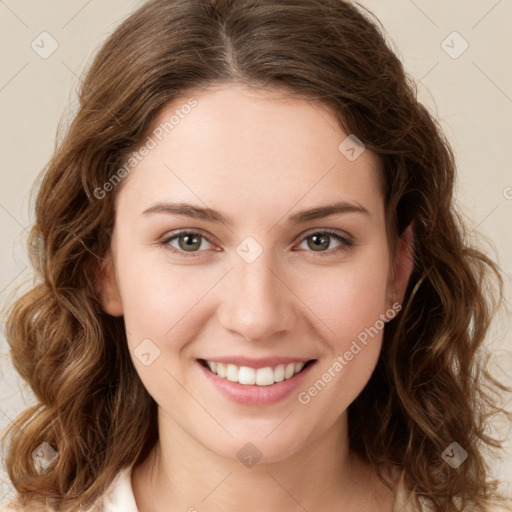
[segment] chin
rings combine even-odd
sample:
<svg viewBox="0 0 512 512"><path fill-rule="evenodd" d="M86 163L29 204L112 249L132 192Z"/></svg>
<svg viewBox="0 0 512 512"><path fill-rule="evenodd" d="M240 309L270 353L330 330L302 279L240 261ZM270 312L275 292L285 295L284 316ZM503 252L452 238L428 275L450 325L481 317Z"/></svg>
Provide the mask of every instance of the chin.
<svg viewBox="0 0 512 512"><path fill-rule="evenodd" d="M281 462L291 457L301 450L307 440L304 436L304 431L294 436L290 431L274 432L269 435L269 430L267 430L265 435L255 433L251 435L250 429L247 429L245 435L239 435L231 439L227 442L220 444L218 439L209 441L205 446L211 451L224 458L239 462L250 467L254 464L272 464Z"/></svg>

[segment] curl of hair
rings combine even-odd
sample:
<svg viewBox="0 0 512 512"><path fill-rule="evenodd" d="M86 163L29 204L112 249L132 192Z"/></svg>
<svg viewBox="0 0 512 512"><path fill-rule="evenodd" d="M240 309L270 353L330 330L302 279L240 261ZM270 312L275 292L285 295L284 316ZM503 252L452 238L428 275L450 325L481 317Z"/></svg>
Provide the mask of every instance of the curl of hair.
<svg viewBox="0 0 512 512"><path fill-rule="evenodd" d="M158 439L156 404L143 386L129 356L123 318L110 316L102 310L95 276L110 243L114 220L114 200L124 184L112 181L131 153L143 144L154 119L166 104L211 85L236 82L253 87L283 89L288 94L331 107L346 134L355 134L380 159L386 200L388 229L393 248L404 229L412 223L414 234L414 270L400 315L386 326L382 352L375 371L362 393L349 407L350 447L378 469L393 463L403 469L408 487L438 511L482 510L497 491L484 459L484 449L501 445L484 430L490 415L500 410L494 395L505 386L490 376L485 366L483 341L503 290L497 266L477 248L471 246L453 204L455 169L454 156L437 123L418 100L415 85L386 41L385 32L367 10L342 0L151 0L126 19L105 42L88 70L79 92L79 109L41 176L35 207L35 222L29 234L29 255L39 283L12 304L6 324L6 336L15 368L31 388L40 403L20 414L3 435L11 437L5 466L22 505L40 505L66 511L93 506L121 469L144 459ZM31 453L44 441L58 452L57 460L41 475L34 468ZM470 454L456 472L441 459L441 453L454 439ZM94 191L107 189L112 188L99 199Z"/></svg>

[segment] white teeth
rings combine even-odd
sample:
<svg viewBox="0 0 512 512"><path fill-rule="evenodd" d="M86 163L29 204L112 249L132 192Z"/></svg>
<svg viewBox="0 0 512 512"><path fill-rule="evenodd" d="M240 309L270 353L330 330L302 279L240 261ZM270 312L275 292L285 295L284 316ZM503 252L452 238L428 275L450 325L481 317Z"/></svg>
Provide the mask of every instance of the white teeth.
<svg viewBox="0 0 512 512"><path fill-rule="evenodd" d="M273 385L275 381L274 376L274 370L270 367L265 367L263 368L259 368L256 372L256 385L263 386Z"/></svg>
<svg viewBox="0 0 512 512"><path fill-rule="evenodd" d="M222 363L217 363L217 369L216 367L217 374L219 377L226 378L227 372L226 365L225 365Z"/></svg>
<svg viewBox="0 0 512 512"><path fill-rule="evenodd" d="M281 365L277 366L274 371L274 381L276 382L280 382L284 380L285 376L285 372L284 371L285 367L282 363Z"/></svg>
<svg viewBox="0 0 512 512"><path fill-rule="evenodd" d="M229 364L227 366L226 376L227 380L231 381L232 382L238 382L239 380L239 373L237 365Z"/></svg>
<svg viewBox="0 0 512 512"><path fill-rule="evenodd" d="M256 382L256 370L252 368L243 366L239 368L239 376L238 374L240 384L249 385L254 385Z"/></svg>
<svg viewBox="0 0 512 512"><path fill-rule="evenodd" d="M294 372L297 373L301 371L305 364L304 362L297 362L299 363L295 363L295 367Z"/></svg>
<svg viewBox="0 0 512 512"><path fill-rule="evenodd" d="M211 371L219 376L232 382L248 385L268 386L289 379L302 370L305 364L304 362L289 363L288 365L281 364L275 367L267 367L256 369L244 366L238 366L234 364L227 364L210 361L206 362Z"/></svg>
<svg viewBox="0 0 512 512"><path fill-rule="evenodd" d="M290 378L294 375L295 371L295 364L293 363L289 363L285 368L284 376L285 380Z"/></svg>

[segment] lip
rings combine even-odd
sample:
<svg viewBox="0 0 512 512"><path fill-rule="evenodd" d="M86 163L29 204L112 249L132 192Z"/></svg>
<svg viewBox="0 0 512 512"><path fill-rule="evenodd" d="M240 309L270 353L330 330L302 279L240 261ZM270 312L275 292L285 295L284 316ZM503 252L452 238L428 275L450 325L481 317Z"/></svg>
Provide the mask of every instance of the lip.
<svg viewBox="0 0 512 512"><path fill-rule="evenodd" d="M209 383L227 398L239 404L250 406L262 406L274 404L284 399L291 394L294 390L298 388L316 364L318 360L305 359L277 358L273 358L254 360L243 358L231 358L218 358L210 359L217 362L237 364L243 366L251 366L254 368L259 368L267 366L273 366L293 362L303 362L312 361L303 370L289 379L269 386L245 385L232 382L222 378L213 373L200 362L200 360L196 360L196 364ZM240 363L240 361L247 361L247 363Z"/></svg>

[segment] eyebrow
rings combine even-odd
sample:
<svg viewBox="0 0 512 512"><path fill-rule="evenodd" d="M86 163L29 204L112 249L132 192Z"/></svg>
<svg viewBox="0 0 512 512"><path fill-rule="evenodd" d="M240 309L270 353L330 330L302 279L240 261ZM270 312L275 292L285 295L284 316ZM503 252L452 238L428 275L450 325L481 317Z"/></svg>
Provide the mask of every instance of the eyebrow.
<svg viewBox="0 0 512 512"><path fill-rule="evenodd" d="M232 225L232 219L213 209L200 207L187 203L182 202L178 203L159 202L143 211L143 215L147 215L157 213L162 214L186 216L191 218L213 222L221 223L227 226ZM336 203L315 207L314 208L300 211L292 215L288 218L287 222L291 224L298 224L313 220L324 218L336 214L358 213L370 217L369 211L360 204L341 201Z"/></svg>

